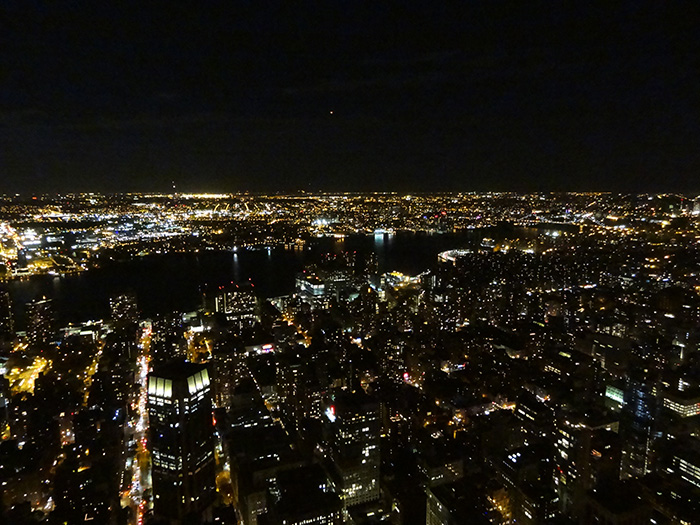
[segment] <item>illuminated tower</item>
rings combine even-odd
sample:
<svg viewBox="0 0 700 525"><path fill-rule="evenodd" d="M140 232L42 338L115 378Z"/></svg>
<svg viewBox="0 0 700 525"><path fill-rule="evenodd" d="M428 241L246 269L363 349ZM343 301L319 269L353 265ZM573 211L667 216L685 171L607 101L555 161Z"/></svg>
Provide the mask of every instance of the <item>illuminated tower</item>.
<svg viewBox="0 0 700 525"><path fill-rule="evenodd" d="M620 431L623 442L620 475L620 479L640 478L652 471L653 451L655 441L658 436L656 429L656 418L658 406L656 396L656 390L651 382L639 371L633 371L627 381L625 396L625 405L622 411L621 418Z"/></svg>
<svg viewBox="0 0 700 525"><path fill-rule="evenodd" d="M331 475L337 491L346 507L373 501L380 497L379 473L380 461L380 426L379 403L362 391L352 393L340 391L334 395L326 411L328 421L331 467Z"/></svg>
<svg viewBox="0 0 700 525"><path fill-rule="evenodd" d="M554 483L559 499L559 507L566 515L580 515L585 504L587 494L597 483L617 478L620 458L619 449L619 422L612 418L601 416L576 416L572 415L559 421L555 435L554 476Z"/></svg>
<svg viewBox="0 0 700 525"><path fill-rule="evenodd" d="M241 329L247 326L251 326L259 320L256 312L257 306L257 301L252 284L245 284L241 285L233 285L221 288L216 295L215 300L215 311L224 314L229 322Z"/></svg>
<svg viewBox="0 0 700 525"><path fill-rule="evenodd" d="M138 321L138 310L136 298L133 294L123 294L121 295L110 297L110 306L112 321L119 326L136 324Z"/></svg>
<svg viewBox="0 0 700 525"><path fill-rule="evenodd" d="M149 445L152 461L152 478L155 514L179 522L186 516L205 516L210 513L215 491L214 431L212 420L212 405L209 374L206 366L182 362L173 362L155 367L148 379Z"/></svg>
<svg viewBox="0 0 700 525"><path fill-rule="evenodd" d="M136 298L133 294L122 294L110 298L110 304L111 316L114 332L114 338L111 347L117 356L126 360L132 363L138 351L137 347L138 333L138 320L139 316Z"/></svg>
<svg viewBox="0 0 700 525"><path fill-rule="evenodd" d="M3 357L0 357L0 441L7 439L11 436L10 427L10 417L9 396L10 392L9 385L9 381L4 377L7 370L6 366L7 358Z"/></svg>
<svg viewBox="0 0 700 525"><path fill-rule="evenodd" d="M0 290L0 341L5 340L11 340L14 336L14 326L11 305L10 293L4 290Z"/></svg>
<svg viewBox="0 0 700 525"><path fill-rule="evenodd" d="M49 344L54 337L54 314L52 300L43 298L27 304L27 311L28 325L27 334L30 345L37 349Z"/></svg>

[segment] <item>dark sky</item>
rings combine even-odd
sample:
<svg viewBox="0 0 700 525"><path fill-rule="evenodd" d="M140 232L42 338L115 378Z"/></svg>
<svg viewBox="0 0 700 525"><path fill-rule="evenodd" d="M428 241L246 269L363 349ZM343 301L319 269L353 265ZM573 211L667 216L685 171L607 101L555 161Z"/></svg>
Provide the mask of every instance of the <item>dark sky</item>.
<svg viewBox="0 0 700 525"><path fill-rule="evenodd" d="M168 191L173 179L181 191L398 190L530 190L700 191L700 20L692 2L551 2L335 1L163 2L37 1L23 0L0 5L0 192Z"/></svg>

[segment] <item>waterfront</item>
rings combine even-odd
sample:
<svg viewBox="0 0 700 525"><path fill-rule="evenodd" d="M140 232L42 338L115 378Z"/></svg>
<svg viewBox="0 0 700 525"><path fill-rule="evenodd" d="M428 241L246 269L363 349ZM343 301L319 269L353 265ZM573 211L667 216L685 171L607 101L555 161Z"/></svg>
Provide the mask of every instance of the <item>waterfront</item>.
<svg viewBox="0 0 700 525"><path fill-rule="evenodd" d="M131 291L136 294L143 315L149 316L170 311L189 311L201 306L202 292L226 283L252 281L262 296L269 297L291 293L294 288L294 276L306 265L315 261L322 253L339 253L343 251L355 251L362 256L375 253L380 272L396 270L409 274L417 274L431 267L440 251L457 247L472 245L488 233L493 234L492 228L451 234L399 233L391 235L355 235L340 239L327 237L314 239L306 247L299 249L277 247L269 249L180 253L153 255L120 261L107 261L99 268L66 277L40 276L25 280L10 281L3 286L11 292L16 318L20 327L24 325L24 304L43 295L54 299L60 325L109 317L109 296Z"/></svg>

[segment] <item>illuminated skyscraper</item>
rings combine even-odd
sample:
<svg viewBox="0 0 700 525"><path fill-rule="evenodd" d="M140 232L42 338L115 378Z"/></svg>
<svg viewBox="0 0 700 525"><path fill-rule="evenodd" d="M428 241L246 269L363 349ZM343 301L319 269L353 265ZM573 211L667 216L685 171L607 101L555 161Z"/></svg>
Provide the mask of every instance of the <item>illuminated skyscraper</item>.
<svg viewBox="0 0 700 525"><path fill-rule="evenodd" d="M6 366L7 358L5 357L0 357L0 441L9 438L11 434L9 425L10 423L9 398L10 392L9 385L9 381L4 377L7 370Z"/></svg>
<svg viewBox="0 0 700 525"><path fill-rule="evenodd" d="M613 418L583 416L579 417L572 416L558 422L555 438L554 475L554 483L559 499L559 507L566 514L579 515L586 501L586 495L598 482L617 478L619 462L619 437L617 433L620 424Z"/></svg>
<svg viewBox="0 0 700 525"><path fill-rule="evenodd" d="M14 338L14 326L9 292L0 289L0 341Z"/></svg>
<svg viewBox="0 0 700 525"><path fill-rule="evenodd" d="M137 344L139 332L138 327L138 319L139 315L137 306L136 297L132 294L122 294L110 298L110 305L112 325L114 332L110 342L110 349L115 357L121 358L127 362L133 362L138 351Z"/></svg>
<svg viewBox="0 0 700 525"><path fill-rule="evenodd" d="M39 348L51 342L54 337L54 322L55 324L53 305L51 299L41 298L43 299L31 302L27 304L27 316L28 320L27 335L31 346L35 348Z"/></svg>
<svg viewBox="0 0 700 525"><path fill-rule="evenodd" d="M228 321L241 328L252 325L259 320L256 312L257 304L257 300L254 291L253 286L249 284L244 285L232 285L229 287L225 287L218 291L215 298L215 310L225 315Z"/></svg>
<svg viewBox="0 0 700 525"><path fill-rule="evenodd" d="M328 422L331 467L331 475L337 491L346 507L375 500L380 497L379 473L380 461L380 419L378 402L361 391L352 393L343 391L335 393L326 411Z"/></svg>
<svg viewBox="0 0 700 525"><path fill-rule="evenodd" d="M138 322L138 311L136 297L132 294L123 294L110 298L110 306L112 319L114 323L120 326L125 325L134 324Z"/></svg>
<svg viewBox="0 0 700 525"><path fill-rule="evenodd" d="M212 420L212 405L209 374L206 366L182 362L173 362L156 367L148 378L149 445L152 459L152 478L155 515L181 521L185 516L204 516L209 513L215 494L214 430Z"/></svg>
<svg viewBox="0 0 700 525"><path fill-rule="evenodd" d="M658 406L655 386L637 370L627 380L625 395L625 405L622 412L620 431L623 442L620 476L621 479L640 478L652 471L653 451L655 441L658 436L656 420Z"/></svg>

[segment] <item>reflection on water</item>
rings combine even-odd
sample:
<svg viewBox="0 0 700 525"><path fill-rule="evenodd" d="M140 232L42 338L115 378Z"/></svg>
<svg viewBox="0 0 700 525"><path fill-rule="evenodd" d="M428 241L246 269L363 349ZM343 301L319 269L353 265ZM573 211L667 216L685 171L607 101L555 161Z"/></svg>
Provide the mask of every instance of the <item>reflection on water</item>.
<svg viewBox="0 0 700 525"><path fill-rule="evenodd" d="M232 272L233 280L239 283L241 279L240 274L240 269L239 254L234 252L233 257L233 270Z"/></svg>
<svg viewBox="0 0 700 525"><path fill-rule="evenodd" d="M376 254L380 272L396 270L415 275L433 265L439 252L451 248L470 245L482 237L481 232L473 231L467 233L443 235L413 234L390 234L347 237L343 239L319 238L303 250L278 248L255 250L240 249L236 252L206 252L195 254L175 254L151 256L107 264L101 268L63 278L45 276L23 281L12 281L4 285L11 293L15 307L15 313L20 329L24 323L24 304L38 297L44 296L54 298L60 324L109 316L109 296L128 291L136 293L141 311L147 316L174 310L193 310L201 305L202 293L226 283L251 280L261 294L267 297L291 293L294 288L294 276L307 264L316 260L319 254L329 252L356 251L360 254Z"/></svg>

